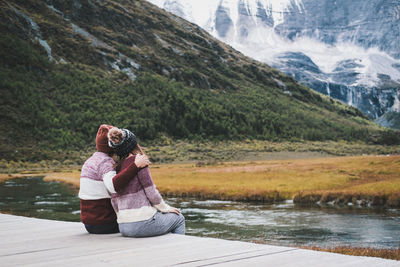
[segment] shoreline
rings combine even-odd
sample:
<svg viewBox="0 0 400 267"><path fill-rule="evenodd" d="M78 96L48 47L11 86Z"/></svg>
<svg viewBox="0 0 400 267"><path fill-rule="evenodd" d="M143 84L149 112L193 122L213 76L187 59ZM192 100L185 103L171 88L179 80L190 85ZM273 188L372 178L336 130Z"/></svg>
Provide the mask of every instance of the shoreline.
<svg viewBox="0 0 400 267"><path fill-rule="evenodd" d="M176 198L195 198L201 200L209 200L232 201L271 204L278 204L290 201L297 205L327 207L345 207L352 208L350 207L367 208L373 207L380 208L400 208L400 196L396 195L381 195L383 196L375 195L363 195L357 194L353 195L333 193L312 194L306 195L306 198L301 198L301 193L293 198L280 198L278 193L273 193L270 195L254 195L247 197L223 196L216 194L206 194L194 192L189 193L185 192L180 193L175 193L161 194L165 197ZM327 199L332 199L329 201L325 200Z"/></svg>
<svg viewBox="0 0 400 267"><path fill-rule="evenodd" d="M279 203L292 199L294 204L331 206L400 208L400 155L384 156L369 156L306 158L280 160L224 162L208 165L196 163L174 164L155 164L151 166L151 172L156 185L162 195L169 197L194 197L200 199L210 199L270 203ZM71 169L60 169L53 171L38 172L39 171L10 174L0 174L0 181L13 178L35 176L44 176L44 181L57 181L71 184L78 188L80 175L78 167Z"/></svg>
<svg viewBox="0 0 400 267"><path fill-rule="evenodd" d="M393 260L400 261L400 246L396 249L371 248L369 247L352 247L348 246L326 247L328 248L320 247L314 247L316 246L309 247L305 246L301 246L297 248L299 248L312 250L316 251L320 251L334 253L347 255L358 256L375 257L389 259Z"/></svg>
<svg viewBox="0 0 400 267"><path fill-rule="evenodd" d="M299 165L301 171L308 172L304 167L311 165L312 171L318 171L318 167L325 166L331 160L334 164L359 160L368 161L367 166L377 166L376 174L386 176L391 175L390 168L395 167L400 164L400 156L370 156L333 157L323 158L294 159L263 161L226 162L210 165L200 165L194 162L189 164L156 164L151 167L156 184L163 196L172 197L195 197L201 199L210 199L272 203L280 203L289 200L287 192L271 191L248 191L242 195L233 194L227 190L223 193L204 189L196 191L192 184L188 183L188 187L180 187L180 191L172 192L170 188L165 185L171 182L171 177L162 177L161 173L166 172L174 175L191 173L199 179L198 175L210 174L212 179L219 174L254 174L265 172L272 172L276 168L283 170L282 166L290 170L290 164ZM358 192L348 193L343 193L324 191L301 191L292 198L294 204L309 205L326 205L330 207L383 208L399 208L399 204L392 206L387 205L390 195L368 194ZM42 172L38 171L9 174L0 174L0 183L6 179L10 179L37 176L44 176L44 181L57 181L67 183L79 188L79 166L72 169L58 169L52 172ZM296 246L302 248L319 251L324 251L342 254L385 258L400 261L400 248L394 249L365 248L340 246L327 248L323 247L306 247ZM340 164L335 167L338 171L334 174L349 176L353 182L358 183L354 175L360 175L353 169L346 169L344 164ZM390 200L400 202L400 195L392 194ZM326 171L331 169L323 168L319 171ZM399 183L397 175L394 179ZM389 159L395 159L391 164ZM306 166L301 165L306 162Z"/></svg>

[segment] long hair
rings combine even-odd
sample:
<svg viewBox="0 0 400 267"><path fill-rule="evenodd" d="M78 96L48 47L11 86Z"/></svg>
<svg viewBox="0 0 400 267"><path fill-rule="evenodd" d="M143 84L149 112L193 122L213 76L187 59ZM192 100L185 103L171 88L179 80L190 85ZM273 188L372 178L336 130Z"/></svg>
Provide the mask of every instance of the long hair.
<svg viewBox="0 0 400 267"><path fill-rule="evenodd" d="M117 173L120 171L123 160L127 158L129 155L130 154L140 154L144 155L144 153L142 149L139 144L129 153L129 154L123 157L121 157L117 155L114 153L112 157L115 163L113 164L113 168L115 169Z"/></svg>
<svg viewBox="0 0 400 267"><path fill-rule="evenodd" d="M120 157L114 153L112 157L115 163L114 162L113 167L117 173L120 171L122 163L122 159L123 160L127 157L123 158Z"/></svg>

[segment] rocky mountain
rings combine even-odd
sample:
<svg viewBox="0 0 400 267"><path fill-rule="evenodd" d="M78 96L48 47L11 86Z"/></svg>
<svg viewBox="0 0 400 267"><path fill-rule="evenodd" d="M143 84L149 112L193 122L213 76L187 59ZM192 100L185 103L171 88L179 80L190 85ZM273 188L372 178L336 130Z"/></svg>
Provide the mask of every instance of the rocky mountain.
<svg viewBox="0 0 400 267"><path fill-rule="evenodd" d="M0 146L1 158L21 160L37 160L55 157L93 145L96 130L102 122L132 129L141 140L180 139L195 140L259 139L276 140L356 140L391 144L399 141L396 132L384 130L368 120L359 110L342 104L299 84L292 78L266 65L245 56L228 45L214 38L201 28L155 6L147 1L81 0L30 0L0 1L0 87L2 96L0 100L0 123L2 130Z"/></svg>
<svg viewBox="0 0 400 267"><path fill-rule="evenodd" d="M246 55L266 63L290 75L302 83L316 90L362 110L370 118L375 119L383 125L395 127L397 121L387 121L386 113L400 113L400 2L396 0L373 0L369 1L359 0L352 1L340 0L208 0L201 1L181 0L149 0L153 3L200 26L222 41L226 42Z"/></svg>

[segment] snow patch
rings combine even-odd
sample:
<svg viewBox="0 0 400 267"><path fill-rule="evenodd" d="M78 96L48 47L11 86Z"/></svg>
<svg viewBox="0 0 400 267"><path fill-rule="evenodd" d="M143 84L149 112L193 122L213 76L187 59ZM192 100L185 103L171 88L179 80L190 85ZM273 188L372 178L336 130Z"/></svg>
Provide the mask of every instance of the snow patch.
<svg viewBox="0 0 400 267"><path fill-rule="evenodd" d="M115 49L113 48L104 42L98 39L94 36L78 26L73 23L71 23L72 27L74 32L80 35L91 42L91 45L98 48L104 48L109 50L112 51Z"/></svg>
<svg viewBox="0 0 400 267"><path fill-rule="evenodd" d="M331 96L330 88L328 83L326 83L326 87L327 95L330 96Z"/></svg>
<svg viewBox="0 0 400 267"><path fill-rule="evenodd" d="M161 38L158 34L154 34L158 42L165 48L169 48L169 44Z"/></svg>
<svg viewBox="0 0 400 267"><path fill-rule="evenodd" d="M286 84L280 80L279 80L275 78L272 79L277 83L278 86L284 89L286 89Z"/></svg>
<svg viewBox="0 0 400 267"><path fill-rule="evenodd" d="M107 60L107 61L111 68L116 70L120 72L124 72L133 82L137 76L133 72L132 67L138 70L140 69L141 65L137 63L132 59L128 57L123 54L118 52L118 59L114 62ZM80 35L84 38L90 41L92 46L98 48L102 48L112 52L117 52L114 48L102 41L97 38L85 30L76 25L72 23L71 24L74 32ZM99 51L106 59L106 53L103 51ZM129 64L127 67L125 63Z"/></svg>
<svg viewBox="0 0 400 267"><path fill-rule="evenodd" d="M171 45L166 41L161 38L158 34L154 33L154 35L159 43L165 48L168 49L170 48L174 53L180 55L180 56L184 56L184 53L179 49L172 45Z"/></svg>
<svg viewBox="0 0 400 267"><path fill-rule="evenodd" d="M289 90L286 90L282 92L287 95L292 96L292 94Z"/></svg>
<svg viewBox="0 0 400 267"><path fill-rule="evenodd" d="M129 77L129 78L132 82L133 81L138 77L133 73L131 68L125 68L120 71L124 73Z"/></svg>
<svg viewBox="0 0 400 267"><path fill-rule="evenodd" d="M298 12L302 13L304 8L301 0L259 0L258 3L260 3L268 13L272 16L274 23L274 27L284 22L284 18L285 14L292 12ZM253 10L252 15L256 16L257 8L256 6L251 10ZM249 2L255 3L255 1L247 0Z"/></svg>
<svg viewBox="0 0 400 267"><path fill-rule="evenodd" d="M207 24L210 17L213 17L220 3L216 0L201 0L203 1L183 0L179 1L173 0L150 0L150 2L170 12L173 10L175 11L171 13L173 13L202 27L203 27Z"/></svg>
<svg viewBox="0 0 400 267"><path fill-rule="evenodd" d="M64 18L64 13L57 9L52 5L47 5L47 7L54 11L56 13L60 15Z"/></svg>
<svg viewBox="0 0 400 267"><path fill-rule="evenodd" d="M391 111L398 112L400 112L400 91L398 91L397 96L395 98L394 103L391 109Z"/></svg>
<svg viewBox="0 0 400 267"><path fill-rule="evenodd" d="M348 73L354 73L354 77L348 77L348 86L364 86L368 88L375 87L381 82L378 75L382 73L388 75L395 81L400 81L400 60L396 59L377 48L366 49L351 42L353 40L343 41L339 35L337 44L330 45L316 39L307 37L295 37L291 40L285 38L275 32L275 27L283 22L285 16L291 13L304 13L305 11L302 0L222 0L218 1L212 0L195 1L191 0L147 0L154 4L198 25L208 31L215 37L227 43L247 56L271 65L279 65L283 59L279 59L279 55L289 52L299 52L304 54L312 60L324 74L327 84L327 94L331 94L328 83L335 83L337 78L343 79L341 72L337 70L343 62L350 61L354 63L344 71ZM215 23L216 12L219 7L224 8L233 22L233 27L224 39L218 35ZM242 6L254 22L252 26L247 28L248 32L244 39L236 30L240 19L239 10ZM271 27L261 22L257 14L259 7L264 9L267 15L273 19L273 26ZM353 103L353 96L349 95L349 104ZM354 26L359 21L353 21Z"/></svg>
<svg viewBox="0 0 400 267"><path fill-rule="evenodd" d="M269 15L273 17L274 22L274 26L276 26L283 22L284 15L291 12L303 12L304 8L301 0L256 0L258 1L250 0L204 0L200 1L188 0L147 0L150 2L160 7L200 26L209 31L211 26L214 22L212 18L220 6L226 9L235 25L239 17L239 4L244 4L249 14L254 17L256 16L259 5L265 9Z"/></svg>
<svg viewBox="0 0 400 267"><path fill-rule="evenodd" d="M45 40L37 38L39 42L40 45L45 49L48 56L50 62L52 62L54 59L52 55L51 48Z"/></svg>
<svg viewBox="0 0 400 267"><path fill-rule="evenodd" d="M272 65L280 62L279 55L288 52L300 52L308 56L325 74L332 74L341 62L348 60L355 60L358 66L353 68L354 72L360 73L358 78L351 86L361 85L371 87L376 86L379 81L378 74L381 73L389 75L394 80L400 80L400 69L395 67L400 64L400 60L394 58L377 48L371 48L367 49L348 42L339 42L333 46L311 38L305 37L296 38L292 41L284 38L275 33L274 29L266 26L260 26L252 29L245 40L241 40L237 35L232 38L219 38L244 54L262 62Z"/></svg>
<svg viewBox="0 0 400 267"><path fill-rule="evenodd" d="M48 56L49 61L52 62L54 59L52 55L51 48L47 42L46 40L42 39L42 34L41 36L40 28L36 22L35 22L28 16L22 12L14 8L13 7L14 12L18 15L25 19L29 24L32 31L33 31L34 39L38 41L40 45L44 48Z"/></svg>
<svg viewBox="0 0 400 267"><path fill-rule="evenodd" d="M40 29L37 23L35 22L28 16L22 12L14 8L13 9L16 14L22 17L29 23L31 28L35 33L35 35L40 35Z"/></svg>
<svg viewBox="0 0 400 267"><path fill-rule="evenodd" d="M131 80L135 80L136 76L133 72L131 68L132 67L136 69L140 69L141 65L137 63L132 59L118 52L118 57L117 61L113 62L107 60L108 64L114 69L126 73ZM72 28L74 33L78 34L87 40L90 41L92 46L97 48L104 49L113 52L117 51L113 47L100 40L82 28L73 23L71 23ZM64 15L64 13L57 9L52 5L46 5L56 13L62 16L65 21L70 21ZM51 51L50 47L45 45L48 43L44 43L41 45L45 46L46 51ZM101 54L107 59L107 54L103 51L97 51ZM64 64L67 63L64 59L60 59L60 63ZM122 62L126 62L130 65L125 66ZM75 1L76 5L80 5L80 2ZM93 3L90 4L94 5ZM123 6L120 7L124 8Z"/></svg>
<svg viewBox="0 0 400 267"><path fill-rule="evenodd" d="M129 78L132 81L136 80L137 76L134 73L131 67L129 67L131 66L135 68L138 69L140 68L140 65L136 63L131 59L121 54L119 54L119 59L113 62L109 62L111 68L119 72L122 72L126 74ZM126 66L123 62L123 61L127 62L130 66L128 66Z"/></svg>
<svg viewBox="0 0 400 267"><path fill-rule="evenodd" d="M133 67L137 69L140 69L141 65L135 62L130 58L127 58L126 56L126 61ZM122 54L121 57L123 56Z"/></svg>

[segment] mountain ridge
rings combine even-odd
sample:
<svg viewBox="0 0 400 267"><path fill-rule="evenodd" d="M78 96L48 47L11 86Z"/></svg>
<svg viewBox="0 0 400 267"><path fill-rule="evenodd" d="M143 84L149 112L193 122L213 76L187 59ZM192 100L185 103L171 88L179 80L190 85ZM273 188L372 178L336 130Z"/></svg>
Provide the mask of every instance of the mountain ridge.
<svg viewBox="0 0 400 267"><path fill-rule="evenodd" d="M1 2L0 37L0 73L2 93L0 121L4 128L0 149L2 158L38 160L51 157L53 151L83 149L92 143L97 128L102 122L132 129L142 140L153 140L164 135L174 138L230 140L247 138L277 140L361 140L369 142L392 143L397 141L395 132L385 131L366 119L359 110L349 107L300 85L293 79L263 64L244 56L227 45L215 39L197 26L160 9L145 1L30 1L16 1Z"/></svg>
<svg viewBox="0 0 400 267"><path fill-rule="evenodd" d="M385 120L394 116L383 116L390 112L400 113L400 27L400 6L398 1L338 1L298 0L294 1L282 0L241 0L209 1L202 8L198 3L188 0L148 0L161 7L201 26L217 38L231 45L246 55L266 63L293 77L305 85L319 92L333 97L343 102L360 109L370 118L386 126L396 127L396 121ZM315 65L315 69L308 69L309 62Z"/></svg>

